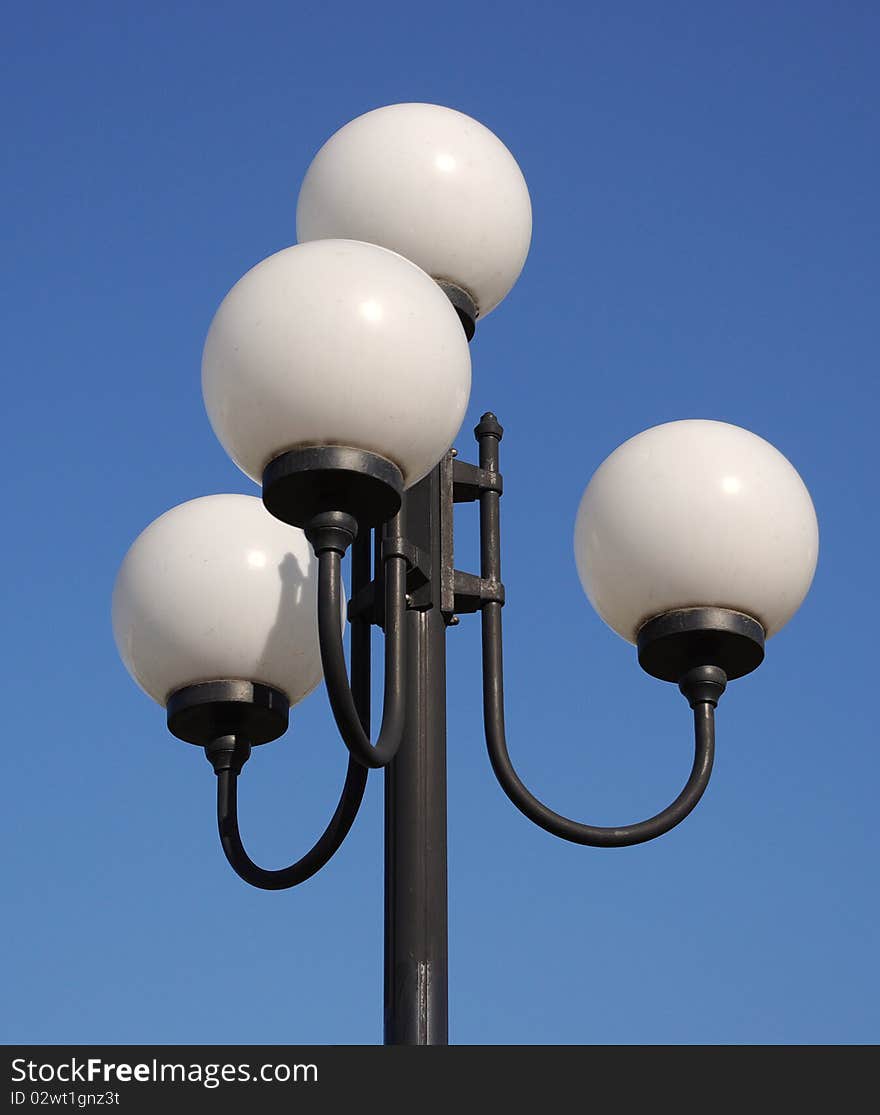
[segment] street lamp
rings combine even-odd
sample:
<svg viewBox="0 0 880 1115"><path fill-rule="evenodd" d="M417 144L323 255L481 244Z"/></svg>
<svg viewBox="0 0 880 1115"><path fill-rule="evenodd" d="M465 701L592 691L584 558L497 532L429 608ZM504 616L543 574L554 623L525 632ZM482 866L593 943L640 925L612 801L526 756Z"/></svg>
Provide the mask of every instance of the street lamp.
<svg viewBox="0 0 880 1115"><path fill-rule="evenodd" d="M585 592L604 621L636 648L647 673L677 684L694 711L695 758L686 786L671 805L644 822L616 828L591 826L558 815L532 795L512 767L505 738L502 658L499 421L487 412L476 427L479 464L466 463L450 448L466 412L472 375L467 340L515 283L528 252L532 214L523 175L507 148L483 126L463 114L434 105L406 104L374 110L340 129L317 154L302 185L297 212L298 244L274 254L249 271L225 297L207 333L202 370L204 400L214 431L235 462L262 487L262 498L225 494L193 500L166 513L140 534L123 561L114 590L113 623L120 654L133 677L166 710L170 732L204 749L217 775L219 836L230 864L245 881L264 889L289 888L314 874L340 846L355 819L370 768L385 767L385 1041L392 1044L445 1044L447 1037L445 634L461 613L482 613L484 721L490 761L503 790L528 818L559 837L589 846L626 846L657 837L684 819L701 797L713 768L715 708L725 686L761 664L766 640L791 618L809 589L817 558L819 533L810 496L793 466L769 443L741 428L706 419L672 422L641 432L612 453L590 479L577 514L574 551ZM315 846L290 867L272 872L254 865L244 849L237 824L237 779L253 748L285 732L290 708L316 687L322 675L350 761L337 809ZM454 568L453 507L460 502L480 503L480 574ZM370 742L370 626L384 630L384 703L378 740ZM346 602L340 569L351 549L351 598ZM346 618L350 625L350 678L342 642Z"/></svg>

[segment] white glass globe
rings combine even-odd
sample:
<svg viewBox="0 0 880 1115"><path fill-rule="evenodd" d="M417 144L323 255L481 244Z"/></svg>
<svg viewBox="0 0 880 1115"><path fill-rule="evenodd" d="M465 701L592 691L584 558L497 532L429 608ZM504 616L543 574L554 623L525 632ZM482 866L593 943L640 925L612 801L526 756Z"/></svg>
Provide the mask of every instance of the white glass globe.
<svg viewBox="0 0 880 1115"><path fill-rule="evenodd" d="M371 244L342 240L323 240L287 248L263 260L238 281L220 305L207 334L202 363L203 394L210 421L221 443L240 468L259 483L268 461L288 450L304 446L339 445L370 451L391 460L402 471L407 488L427 474L442 457L459 431L468 403L471 378L470 354L462 326L446 295L422 270L400 255Z"/></svg>
<svg viewBox="0 0 880 1115"><path fill-rule="evenodd" d="M293 705L313 690L322 678L316 616L317 562L302 532L271 517L257 497L227 494L198 498L171 509L149 525L131 546L119 571L113 592L112 615L114 635L123 662L139 686L163 706L172 692L189 685L212 680L243 680L262 683L283 691Z"/></svg>
<svg viewBox="0 0 880 1115"><path fill-rule="evenodd" d="M715 605L739 611L760 621L768 637L779 631L798 609L810 587L818 557L818 525L810 495L796 470L780 452L763 439L744 429L718 421L684 420L657 426L638 434L616 449L595 472L581 500L575 527L575 556L584 591L603 620L623 637L634 644L639 629L648 619L673 609Z"/></svg>
<svg viewBox="0 0 880 1115"><path fill-rule="evenodd" d="M325 143L310 165L299 194L296 222L299 242L340 236L383 245L412 260L435 279L451 281L470 294L483 318L505 297L519 276L529 250L532 219L528 189L519 166L504 144L485 126L463 113L433 104L405 103L375 109L346 124Z"/></svg>

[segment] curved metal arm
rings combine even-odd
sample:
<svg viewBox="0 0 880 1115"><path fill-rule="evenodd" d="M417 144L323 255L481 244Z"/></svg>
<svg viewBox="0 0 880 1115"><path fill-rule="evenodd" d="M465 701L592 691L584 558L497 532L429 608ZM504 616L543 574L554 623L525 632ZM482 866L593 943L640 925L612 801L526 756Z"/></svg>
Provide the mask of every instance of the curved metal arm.
<svg viewBox="0 0 880 1115"><path fill-rule="evenodd" d="M367 769L350 758L344 785L338 805L325 831L308 853L291 866L276 870L266 870L253 863L244 848L239 831L237 813L237 770L223 769L217 772L217 812L219 833L223 850L230 865L243 880L259 889L272 890L286 889L306 881L326 864L339 848L350 830L362 801L368 775Z"/></svg>
<svg viewBox="0 0 880 1115"><path fill-rule="evenodd" d="M621 847L645 842L665 833L682 821L696 805L708 784L714 760L714 701L693 701L695 732L695 756L691 772L685 787L669 807L645 821L621 827L599 827L576 822L553 811L538 800L525 786L514 769L507 748L504 719L501 603L487 601L482 608L483 694L485 733L490 760L495 774L502 788L516 807L536 824L556 836L578 844L601 847ZM483 490L480 495L481 571L483 579L500 583L500 523L499 492L496 488ZM475 431L480 447L480 467L490 473L498 473L499 444L503 431L495 416L485 414Z"/></svg>
<svg viewBox="0 0 880 1115"><path fill-rule="evenodd" d="M372 745L361 723L349 683L339 619L343 601L341 570L341 552L328 548L319 550L318 621L321 656L327 690L336 723L350 753L357 762L368 768L381 768L394 758L402 739L404 727L404 616L406 605L406 559L398 553L385 558L385 655L383 716L378 742Z"/></svg>
<svg viewBox="0 0 880 1115"><path fill-rule="evenodd" d="M601 847L623 847L647 841L663 834L681 822L698 803L709 781L714 760L714 705L710 702L701 702L694 705L695 755L691 773L683 790L669 807L645 821L621 827L597 827L576 822L553 811L538 800L521 781L510 760L505 736L503 694L500 604L491 603L484 606L482 614L484 719L489 756L497 779L510 800L532 821L554 835L578 844Z"/></svg>
<svg viewBox="0 0 880 1115"><path fill-rule="evenodd" d="M235 736L226 736L214 741L206 751L217 775L217 805L218 827L222 846L229 864L244 881L258 888L269 890L287 889L305 881L322 868L340 847L352 826L363 798L368 776L367 767L350 756L344 785L337 807L325 831L307 854L287 868L275 870L262 869L250 859L242 844L237 817L237 779L243 763L249 758L251 748L245 740L238 741ZM370 720L370 623L360 616L352 622L352 690L350 694L362 730L368 733ZM370 581L371 536L368 531L356 541L353 551L352 580L353 592L361 591ZM337 618L341 601L336 610Z"/></svg>

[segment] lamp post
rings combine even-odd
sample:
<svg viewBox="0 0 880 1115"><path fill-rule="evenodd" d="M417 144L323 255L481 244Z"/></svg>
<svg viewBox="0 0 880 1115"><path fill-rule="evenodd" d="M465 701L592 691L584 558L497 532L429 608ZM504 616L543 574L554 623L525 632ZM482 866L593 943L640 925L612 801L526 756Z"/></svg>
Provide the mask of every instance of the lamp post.
<svg viewBox="0 0 880 1115"><path fill-rule="evenodd" d="M531 232L531 206L520 168L498 138L471 118L439 106L415 104L375 110L343 127L319 152L305 177L296 214L299 243L263 260L232 287L210 326L203 357L203 392L212 426L232 458L262 489L262 497L212 495L175 507L144 530L125 557L114 590L113 623L120 654L135 680L166 709L170 732L203 748L217 775L218 828L226 858L244 881L268 890L295 886L319 870L342 844L356 817L370 768L385 769L385 1041L393 1045L447 1043L446 789L446 629L463 614L481 612L485 733L491 765L505 794L530 820L564 840L611 848L653 839L684 820L703 794L713 767L715 707L728 682L754 670L764 658L765 641L791 618L809 589L817 558L818 530L810 496L792 465L766 441L741 428L710 420L672 422L641 432L612 453L590 479L577 514L574 551L585 593L606 623L635 646L647 673L677 684L694 712L695 760L684 788L672 804L644 822L608 829L559 816L531 793L514 770L507 749L503 707L500 422L488 411L476 427L479 461L467 464L450 449L467 409L472 375L468 345L476 324L504 298L523 268ZM283 735L293 708L322 678L350 760L337 809L314 847L287 869L264 871L248 858L237 826L237 781L252 748ZM462 501L480 504L480 573L455 568L453 507ZM377 742L370 740L370 629L384 630L384 700ZM351 599L345 600L341 566L351 551ZM342 635L350 623L350 673Z"/></svg>

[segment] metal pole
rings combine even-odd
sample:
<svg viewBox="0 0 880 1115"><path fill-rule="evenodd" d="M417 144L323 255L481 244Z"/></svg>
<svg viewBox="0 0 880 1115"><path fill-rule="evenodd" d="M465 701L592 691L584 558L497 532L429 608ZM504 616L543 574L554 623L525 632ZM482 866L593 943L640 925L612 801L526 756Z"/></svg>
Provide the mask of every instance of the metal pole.
<svg viewBox="0 0 880 1115"><path fill-rule="evenodd" d="M351 621L351 690L361 723L368 737L370 732L371 694L371 626L369 617L361 615ZM367 531L355 540L352 549L352 563L351 586L353 598L370 584L372 559L372 532Z"/></svg>
<svg viewBox="0 0 880 1115"><path fill-rule="evenodd" d="M407 697L406 728L400 750L385 772L385 1045L447 1045L448 1037L446 788L446 702L445 621L440 608L439 580L441 560L440 545L441 482L439 466L404 496L404 529L407 540L431 557L431 581L424 600L406 613Z"/></svg>

